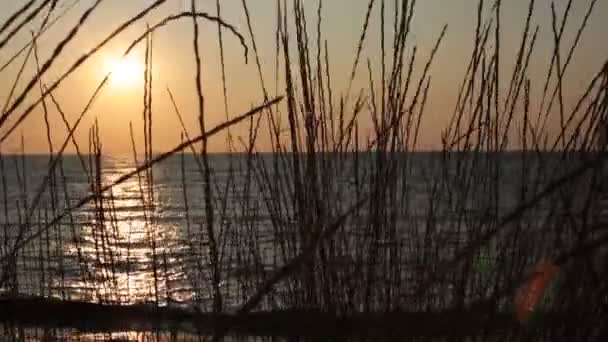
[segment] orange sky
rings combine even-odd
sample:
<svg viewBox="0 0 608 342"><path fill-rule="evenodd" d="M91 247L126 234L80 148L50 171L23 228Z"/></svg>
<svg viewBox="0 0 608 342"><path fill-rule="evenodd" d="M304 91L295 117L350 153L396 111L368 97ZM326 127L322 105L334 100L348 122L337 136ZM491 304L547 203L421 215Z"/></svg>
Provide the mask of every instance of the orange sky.
<svg viewBox="0 0 608 342"><path fill-rule="evenodd" d="M477 0L424 0L419 2L413 23L412 42L418 45L420 70L444 23L449 25L447 35L432 69L433 81L426 115L421 128L420 149L434 149L440 147L440 132L448 123L456 98L456 93L468 61L473 41ZM153 116L154 151L165 151L179 142L181 130L166 91L168 86L175 96L191 135L198 133L191 20L186 19L161 29L154 35ZM143 71L136 65L143 62L143 46L132 53L133 62L122 70L122 81L117 80L104 89L76 134L84 149L87 144L87 132L96 118L100 124L104 153L115 154L130 153L129 122L133 122L137 140L141 142L143 99ZM145 29L145 22L156 23L163 17L189 8L189 0L170 0L112 41L63 83L54 93L71 122L75 120L106 71L109 60L118 58L128 44ZM324 0L322 33L328 41L334 94L344 93L350 69L352 65L367 5L367 0ZM125 20L152 2L148 0L105 0L42 80L49 83L64 72L69 65ZM601 44L608 25L608 1L599 0L572 64L565 87L567 104L572 104L608 56L608 46ZM252 52L248 64L244 63L242 48L235 37L224 31L229 111L229 115L234 116L261 102L263 98ZM225 118L222 93L217 25L201 22L201 48L207 128L216 125ZM274 70L276 15L274 0L248 0L266 85L273 95L276 88ZM501 67L510 74L525 19L528 0L503 1L503 52ZM540 88L548 65L546 58L552 50L549 1L538 0L534 23L541 25L539 40L530 68L530 75ZM5 152L19 151L20 133L24 135L27 152L47 152L48 148L42 110L40 106L0 148ZM94 0L81 0L78 5L39 39L40 60L46 61L56 45ZM222 17L244 34L251 51L251 44L240 0L222 0ZM379 50L379 22L377 11L370 23L369 37L363 55L364 61L369 57L377 74ZM27 42L30 32L39 26L40 20L30 25L0 51L0 66ZM24 55L0 74L0 105L4 105ZM591 0L575 0L565 39L570 42ZM65 137L65 128L52 104L48 101L53 144L57 146ZM1 3L0 23L26 0L8 0ZM317 1L306 1L309 29L315 35ZM35 62L31 57L25 68L24 79L17 85L19 90L34 74ZM224 137L218 136L210 141L211 151L223 151L227 149ZM368 75L364 63L355 84L356 89L367 87ZM215 1L199 1L200 10L215 14ZM37 87L17 111L17 115L40 94ZM247 125L241 125L233 129L233 135L246 137ZM259 150L268 150L268 141L262 133L257 144ZM391 18L393 1L387 1L387 18ZM556 1L559 15L567 1ZM284 83L280 80L276 94L283 94ZM58 12L72 0L60 0ZM9 125L5 125L0 130L3 136Z"/></svg>

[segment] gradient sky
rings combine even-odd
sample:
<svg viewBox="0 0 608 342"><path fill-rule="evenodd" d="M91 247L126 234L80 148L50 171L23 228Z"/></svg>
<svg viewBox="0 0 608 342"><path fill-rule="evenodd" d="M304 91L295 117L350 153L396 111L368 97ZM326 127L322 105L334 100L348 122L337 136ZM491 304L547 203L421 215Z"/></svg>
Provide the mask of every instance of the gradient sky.
<svg viewBox="0 0 608 342"><path fill-rule="evenodd" d="M456 99L455 95L464 73L473 43L477 0L419 0L414 18L411 44L417 44L421 53L419 61L425 60L444 24L449 24L447 34L432 69L433 80L426 116L422 125L420 144L421 149L439 148L441 130L447 125ZM194 60L192 49L192 21L188 18L164 28L154 34L154 151L164 151L179 142L181 129L168 98L166 86L173 92L191 135L197 133ZM112 84L105 88L76 134L79 141L86 147L88 129L96 118L100 124L104 153L115 154L130 153L129 122L133 122L137 140L141 141L143 90L143 75L138 80L122 84ZM189 0L169 0L142 21L133 26L105 47L67 80L54 94L73 123L103 76L105 60L120 56L127 45L145 29L145 23L155 23L165 16L189 9ZM349 72L352 66L368 0L324 0L322 34L328 40L335 94L344 93ZM70 64L124 21L153 1L149 0L105 0L67 48L61 60L57 61L43 79L47 83L62 74ZM608 45L603 43L608 29L608 0L599 0L570 68L565 87L567 103L573 103L608 56ZM224 39L228 89L229 115L236 115L261 102L262 94L252 53L248 64L244 63L242 48L236 38L225 32ZM200 43L203 62L203 76L208 128L220 123L225 117L223 106L217 28L215 24L202 22ZM274 92L274 40L276 25L276 2L272 0L248 0L266 84ZM503 0L502 68L508 73L512 70L528 6L528 0ZM548 65L547 56L552 52L550 0L537 0L534 23L540 25L539 40L530 68L534 89L541 87ZM27 152L48 152L46 133L41 108L37 109L19 129L1 148L3 152L20 151L20 133L24 135ZM39 41L40 59L45 62L52 50L94 0L82 0L69 14L42 37ZM222 18L234 26L247 38L247 44L251 47L241 0L222 0ZM369 37L363 55L377 67L379 51L379 16L377 8L370 24ZM591 0L575 0L565 37L567 42L573 38ZM24 56L0 74L0 104L4 105ZM0 51L0 66L31 38L30 31L39 26L36 21ZM53 106L49 104L53 143L58 146L67 132ZM26 0L3 0L0 5L0 23L23 4ZM316 23L317 0L304 0L310 23ZM215 14L215 0L199 0L199 10ZM225 139L217 137L210 142L212 151L226 151ZM25 69L25 80L30 80L36 68L32 57ZM367 73L362 71L354 86L366 87ZM557 0L556 4L560 18L567 0ZM233 129L235 135L244 135L247 130L243 126ZM387 1L387 18L391 17L393 1ZM268 143L262 136L258 148L264 151ZM142 59L143 47L134 51L134 57ZM316 35L316 25L310 24L311 35ZM61 0L60 4L67 5L72 0ZM281 94L283 85L281 81L277 93ZM27 82L21 80L18 90ZM27 104L35 99L31 95Z"/></svg>

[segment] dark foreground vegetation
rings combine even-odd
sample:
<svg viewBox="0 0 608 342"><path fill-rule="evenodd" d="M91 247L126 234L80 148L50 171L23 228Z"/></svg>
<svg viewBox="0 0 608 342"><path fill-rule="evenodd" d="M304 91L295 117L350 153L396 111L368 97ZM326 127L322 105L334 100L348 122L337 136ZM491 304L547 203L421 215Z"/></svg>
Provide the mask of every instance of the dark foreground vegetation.
<svg viewBox="0 0 608 342"><path fill-rule="evenodd" d="M177 308L157 307L145 304L123 305L108 305L38 298L0 299L3 309L0 319L5 326L33 327L51 330L75 329L79 331L100 333L117 331L181 333L200 334L212 336L224 327L229 326L231 335L259 337L282 337L290 339L302 338L309 339L379 339L386 340L420 338L457 338L478 336L519 338L546 329L553 329L576 320L580 330L594 328L574 313L541 313L537 319L535 329L527 331L514 321L510 312L490 313L484 303L479 303L471 309L449 309L438 312L391 312L337 316L318 310L277 310L270 312L257 312L242 314L225 314L199 313ZM569 331L561 328L560 334Z"/></svg>
<svg viewBox="0 0 608 342"><path fill-rule="evenodd" d="M323 1L315 2L315 16L305 15L309 1L276 1L275 92L266 84L256 43L256 18L251 17L245 0L241 3L246 22L246 34L221 19L221 1L217 1L218 16L191 9L153 24L126 50L145 43L144 147L133 144L134 170L109 181L103 177L103 145L97 125L89 128L89 145L80 147L73 135L107 81L107 76L75 120L67 117L52 92L102 47L167 2L150 0L138 15L123 24L58 77L50 77L48 72L104 0L94 1L45 61L38 59L36 38L71 6L68 1L29 1L0 25L0 50L32 22L41 22L31 41L0 69L3 74L9 65L36 65L34 76L2 74L16 84L0 113L0 144L16 134L28 115L45 115L50 153L44 177L28 185L26 155L0 156L3 219L0 243L0 317L5 331L51 326L93 330L184 330L218 339L230 334L338 339L357 338L474 337L485 339L601 340L608 311L608 272L605 213L605 132L608 113L608 58L577 94L565 94L565 81L572 58L586 58L577 48L589 20L605 20L594 9L598 1L529 2L528 16L514 19L524 24L515 57L500 50L505 25L502 1L479 1L470 59L459 63L466 71L452 115L439 139L442 147L423 168L416 152L425 109L429 93L433 61L449 31L445 26L432 46L416 46L409 40L417 1L369 0L347 90L332 87L332 59L323 32ZM152 62L155 48L151 33L177 21L192 22L198 109L199 133L189 132L171 90L167 92L183 130L183 143L163 154L153 154ZM145 266L153 289L143 305L122 293L120 276L132 277L128 254L137 246L121 238L114 197L117 186L132 181L137 185L144 225L143 245L149 258ZM236 37L260 74L260 105L243 114L230 117L224 58L225 34ZM217 23L226 122L210 129L206 124L198 34L201 20ZM158 231L156 167L171 160L179 166L184 214L172 245ZM559 268L559 275L543 300L533 323L513 320L515 291L531 278L530 271L543 258ZM530 61L538 44L535 14L542 5L551 9L552 52L546 61L547 73L542 79L530 77ZM75 158L89 186L82 195L72 199L64 152L69 145L79 152ZM213 172L218 159L208 152L208 140L224 136L229 150L227 176ZM71 300L70 281L75 277L82 285L80 301ZM271 141L272 153L258 153L256 143L261 135ZM235 124L248 125L246 137L234 137L228 132ZM174 275L180 266L189 286L175 286ZM586 13L581 22L568 22L573 8ZM65 131L50 132L49 120L65 123ZM50 135L66 135L61 146L52 145ZM362 75L370 82L357 91L353 84ZM187 164L196 168L197 179L187 180ZM380 37L370 37L370 25L380 25ZM369 51L369 40L380 41L380 51ZM183 291L191 294L184 303L176 299Z"/></svg>

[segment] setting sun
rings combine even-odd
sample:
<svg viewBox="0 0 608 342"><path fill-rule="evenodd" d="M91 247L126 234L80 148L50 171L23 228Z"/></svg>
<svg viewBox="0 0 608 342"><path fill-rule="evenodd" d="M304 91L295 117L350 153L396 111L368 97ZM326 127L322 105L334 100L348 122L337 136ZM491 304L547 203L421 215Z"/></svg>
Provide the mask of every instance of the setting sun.
<svg viewBox="0 0 608 342"><path fill-rule="evenodd" d="M114 86L128 87L134 85L138 78L143 77L143 64L134 58L128 56L121 59L115 58L110 58L106 59L104 67L106 73L111 71L110 81Z"/></svg>
<svg viewBox="0 0 608 342"><path fill-rule="evenodd" d="M603 44L608 26L608 0L463 0L459 1L371 0L232 1L172 0L0 0L0 340L132 341L327 340L562 340L608 341L608 287L608 44Z"/></svg>

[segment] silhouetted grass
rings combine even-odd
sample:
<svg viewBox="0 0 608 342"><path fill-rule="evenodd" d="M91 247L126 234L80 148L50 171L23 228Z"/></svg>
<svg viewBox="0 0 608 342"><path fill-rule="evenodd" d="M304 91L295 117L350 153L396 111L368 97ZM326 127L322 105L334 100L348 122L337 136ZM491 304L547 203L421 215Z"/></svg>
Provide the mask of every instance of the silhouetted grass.
<svg viewBox="0 0 608 342"><path fill-rule="evenodd" d="M591 1L569 47L565 45L566 24L576 3L569 0L561 17L551 2L552 53L544 79L531 79L530 64L541 28L533 22L540 2L530 1L518 46L512 62L504 53L501 40L505 27L501 1L479 1L470 60L453 62L454 67L466 67L454 109L440 138L442 149L434 152L420 153L419 135L431 95L433 63L450 31L446 24L431 46L417 46L412 40L412 22L416 14L416 1L394 1L394 16L389 15L386 0L368 1L345 91L334 86L332 60L324 34L323 0L318 2L314 16L306 15L308 2L276 0L274 94L265 74L256 34L256 22L245 0L241 2L249 39L221 18L221 1L216 1L217 16L198 12L193 0L189 11L163 17L130 44L124 56L145 40L143 123L144 146L137 145L130 125L134 169L112 180L105 178L103 143L97 123L90 127L86 154L73 135L110 76L103 78L74 123L69 123L53 91L102 48L167 1L155 1L112 31L49 85L45 76L103 1L99 0L85 11L44 63L38 60L37 41L46 28L57 1L27 2L0 26L0 49L38 16L44 21L24 50L28 50L0 116L1 142L7 141L38 106L43 108L49 152L47 171L40 184L30 184L23 137L21 155L0 155L3 217L0 248L2 306L20 314L18 319L1 316L12 339L35 317L34 326L45 325L44 318L33 314L37 306L77 316L95 313L100 325L127 330L113 315L119 311L125 321L154 321L148 329L161 333L163 321L192 321L193 333L218 339L231 332L265 336L359 338L431 337L528 338L581 340L599 337L607 310L605 206L604 147L595 138L608 114L608 59L591 79L571 110L565 106L565 75L598 1ZM182 143L164 153L154 155L153 78L153 31L184 18L192 19L197 111L200 133L191 139L173 92L166 88L182 130ZM229 117L232 93L227 86L231 71L225 63L223 29L237 36L247 55L251 45L258 74L262 104L241 115ZM217 23L225 121L212 129L207 128L198 21L202 18ZM535 330L511 320L513 293L529 277L528 270L545 257L561 267L559 279L541 307ZM183 210L182 227L160 229L158 165L178 161ZM130 218L126 243L116 193L118 186L135 178L145 237L141 242L149 256L144 265L134 265L132 255L138 247ZM89 187L79 198L72 198L63 152L72 144ZM142 295L151 305L120 306L143 300L131 297L130 282L138 271L151 272L150 292ZM208 139L226 131L227 157L208 152ZM78 299L106 306L72 301L68 275L76 274L83 297ZM59 113L68 134L52 130L48 98ZM37 71L24 87L17 87L32 53ZM229 128L246 123L248 132L236 141ZM260 136L271 142L269 153L257 152ZM369 39L380 40L379 51L370 51ZM62 146L54 146L52 136L65 134ZM362 77L369 81L358 92L354 81ZM379 25L379 38L370 35L372 25ZM35 102L21 109L27 96L34 96ZM560 122L557 136L547 125ZM533 96L535 89L542 89L541 101ZM365 51L380 58L365 60ZM77 319L65 324L82 328ZM188 285L175 281L181 273ZM420 61L421 51L427 51L427 60ZM329 331L324 336L306 330ZM196 180L187 170L196 167ZM504 74L505 62L513 68ZM58 324L51 316L46 324Z"/></svg>

